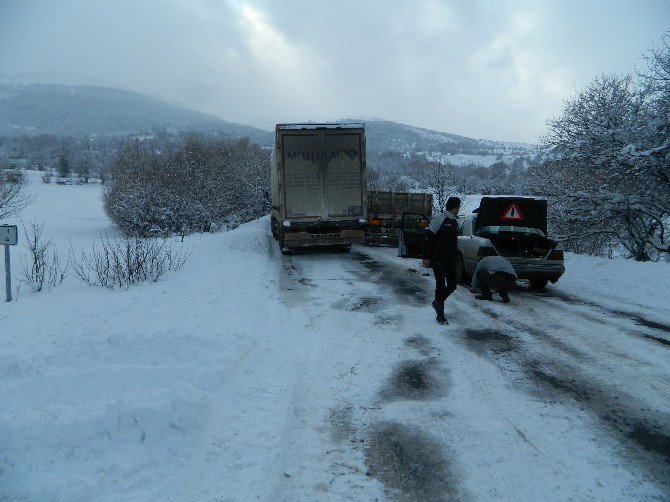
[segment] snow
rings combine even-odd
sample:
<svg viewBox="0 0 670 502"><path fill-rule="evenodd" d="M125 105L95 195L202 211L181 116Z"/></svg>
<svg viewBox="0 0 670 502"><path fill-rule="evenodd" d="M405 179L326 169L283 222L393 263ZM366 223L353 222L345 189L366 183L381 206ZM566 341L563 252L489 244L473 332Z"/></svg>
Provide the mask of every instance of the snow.
<svg viewBox="0 0 670 502"><path fill-rule="evenodd" d="M492 153L487 154L483 153L476 154L458 153L424 152L418 152L419 155L425 155L427 160L444 164L451 164L457 166L472 166L489 167L498 162L503 162L510 165L519 158L524 156L528 157L537 155L537 152L527 145L518 144L517 148L512 144L486 142L482 140L480 141L492 147Z"/></svg>
<svg viewBox="0 0 670 502"><path fill-rule="evenodd" d="M566 260L566 273L564 277L571 286L567 291L585 298L597 298L600 304L614 310L621 309L639 314L659 322L667 322L670 318L670 291L667 286L669 263L637 262L632 260L599 258L568 253Z"/></svg>
<svg viewBox="0 0 670 502"><path fill-rule="evenodd" d="M468 154L450 154L452 153L444 154L437 152L419 152L419 154L424 154L429 161L458 166L473 166L489 167L498 162L503 162L510 163L520 156L518 155L480 154L482 155Z"/></svg>
<svg viewBox="0 0 670 502"><path fill-rule="evenodd" d="M593 387L589 401L532 386L521 370L525 365L546 376L569 368L574 382L600 382L648 410L670 415L668 346L650 340L634 320L670 325L669 264L639 263L566 254L566 273L545 298L522 289L512 295L512 304L479 303L462 287L447 302L448 327L436 326L428 304L432 293L431 277L423 277L417 261L397 258L393 249L358 247L348 254L308 253L283 258L270 234L267 217L225 233L190 236L183 244L193 250L187 266L154 282L116 290L89 287L72 276L49 292L33 293L17 282L25 238L22 228L31 221L42 222L62 253L87 249L103 235L118 235L102 211L99 185L67 186L41 184L38 173L29 173L35 201L17 219L3 223L20 225L19 246L12 248L15 301L0 306L0 500L383 500L398 496L398 472L375 456L390 434L399 446L405 440L440 476L422 478L426 487L449 485L453 496L478 500L663 499L670 491L652 475L639 450L602 424L592 406L610 401ZM425 370L435 384L429 399L415 397L412 388L394 386L394 375L407 365ZM481 329L499 344L491 347L478 338ZM437 450L419 448L428 437ZM655 338L668 340L668 332L653 331Z"/></svg>
<svg viewBox="0 0 670 502"><path fill-rule="evenodd" d="M305 123L276 124L278 125L276 126L286 130L303 130L320 129L361 128L365 127L363 122L347 122L325 123L315 123L307 122Z"/></svg>

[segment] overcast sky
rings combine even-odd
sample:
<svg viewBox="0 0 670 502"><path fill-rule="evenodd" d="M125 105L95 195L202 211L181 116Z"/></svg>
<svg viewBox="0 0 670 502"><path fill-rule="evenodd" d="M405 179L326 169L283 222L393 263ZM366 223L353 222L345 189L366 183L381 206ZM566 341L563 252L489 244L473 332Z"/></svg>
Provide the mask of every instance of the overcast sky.
<svg viewBox="0 0 670 502"><path fill-rule="evenodd" d="M662 34L670 29L670 0L478 0L392 0L0 0L0 77L12 80L105 85L135 91L217 116L225 120L269 128L276 122L336 120L342 118L379 118L476 138L536 142L548 118L561 112L563 102L601 73L627 73L646 68L641 56L660 43Z"/></svg>

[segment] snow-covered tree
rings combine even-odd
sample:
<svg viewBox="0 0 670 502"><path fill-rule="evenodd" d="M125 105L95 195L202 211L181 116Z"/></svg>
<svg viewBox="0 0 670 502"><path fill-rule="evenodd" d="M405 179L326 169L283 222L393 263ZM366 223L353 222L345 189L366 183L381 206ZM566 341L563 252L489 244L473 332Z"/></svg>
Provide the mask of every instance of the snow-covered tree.
<svg viewBox="0 0 670 502"><path fill-rule="evenodd" d="M88 183L92 173L92 162L87 156L83 156L77 160L75 167L75 172L80 182Z"/></svg>
<svg viewBox="0 0 670 502"><path fill-rule="evenodd" d="M587 249L598 254L617 245L623 246L629 256L641 261L657 258L668 251L666 231L670 207L667 186L663 187L662 178L649 160L654 154L648 146L653 137L649 124L655 109L651 93L637 87L630 76L605 75L597 78L574 98L565 103L563 113L548 122L548 133L543 140L544 146L554 154L555 160L540 168L535 168L527 178L526 187L529 192L550 195L552 199L552 224L557 234L571 249Z"/></svg>
<svg viewBox="0 0 670 502"><path fill-rule="evenodd" d="M68 178L71 172L70 162L67 153L62 153L58 158L57 167L57 171L60 178Z"/></svg>
<svg viewBox="0 0 670 502"><path fill-rule="evenodd" d="M268 208L265 194L269 188L269 153L246 140L234 144L220 143L209 143L197 138L191 138L180 148L175 148L158 154L153 147L134 141L121 151L112 169L113 178L107 187L104 198L106 212L126 235L148 236L176 234L184 235L196 231L208 231L221 226L234 226L265 214Z"/></svg>

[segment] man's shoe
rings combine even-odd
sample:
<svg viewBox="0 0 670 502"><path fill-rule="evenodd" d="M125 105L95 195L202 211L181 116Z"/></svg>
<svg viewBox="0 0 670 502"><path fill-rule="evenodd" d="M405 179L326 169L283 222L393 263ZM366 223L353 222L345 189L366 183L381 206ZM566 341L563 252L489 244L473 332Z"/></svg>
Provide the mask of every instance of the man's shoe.
<svg viewBox="0 0 670 502"><path fill-rule="evenodd" d="M510 298L507 292L506 291L500 293L501 299L503 303L508 303L510 302Z"/></svg>
<svg viewBox="0 0 670 502"><path fill-rule="evenodd" d="M481 294L475 296L476 299L481 300L491 301L493 300L492 295L487 295Z"/></svg>
<svg viewBox="0 0 670 502"><path fill-rule="evenodd" d="M443 324L447 323L447 321L444 315L444 303L442 302L433 301L431 304L436 313L436 321L441 324Z"/></svg>

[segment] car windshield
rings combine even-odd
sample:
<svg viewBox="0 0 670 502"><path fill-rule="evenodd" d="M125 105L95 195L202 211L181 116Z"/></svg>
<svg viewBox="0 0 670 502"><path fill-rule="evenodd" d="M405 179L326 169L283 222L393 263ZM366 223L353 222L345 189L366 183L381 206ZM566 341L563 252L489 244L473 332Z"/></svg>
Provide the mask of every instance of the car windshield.
<svg viewBox="0 0 670 502"><path fill-rule="evenodd" d="M544 233L540 230L535 228L530 227L518 226L486 226L479 229L475 232L475 235L496 235L512 233L518 234L531 235L537 235L543 237L545 237Z"/></svg>

